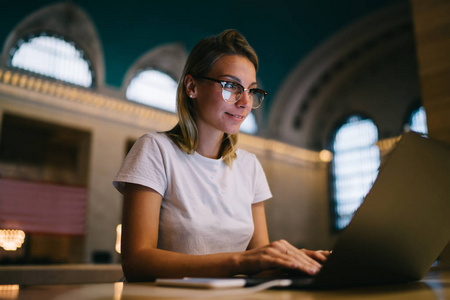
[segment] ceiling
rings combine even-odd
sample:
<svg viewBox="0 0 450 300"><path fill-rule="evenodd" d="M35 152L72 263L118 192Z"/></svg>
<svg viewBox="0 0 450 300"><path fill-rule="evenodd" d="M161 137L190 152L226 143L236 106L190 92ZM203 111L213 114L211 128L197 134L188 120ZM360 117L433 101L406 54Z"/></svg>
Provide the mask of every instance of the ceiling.
<svg viewBox="0 0 450 300"><path fill-rule="evenodd" d="M108 0L77 0L72 2L85 10L95 25L104 50L106 84L115 88L119 88L127 70L142 54L155 47L165 43L180 42L185 45L188 52L199 39L232 27L242 32L259 55L260 63L258 79L269 93L265 109L266 114L270 108L270 103L285 78L302 59L328 38L351 23L390 4L405 1L383 0L287 0L269 1L239 0L221 1L199 0L186 1L168 0L164 1L144 0L113 1ZM33 0L8 1L7 9L0 9L0 39L3 43L9 33L24 17L46 5L56 3L55 1Z"/></svg>

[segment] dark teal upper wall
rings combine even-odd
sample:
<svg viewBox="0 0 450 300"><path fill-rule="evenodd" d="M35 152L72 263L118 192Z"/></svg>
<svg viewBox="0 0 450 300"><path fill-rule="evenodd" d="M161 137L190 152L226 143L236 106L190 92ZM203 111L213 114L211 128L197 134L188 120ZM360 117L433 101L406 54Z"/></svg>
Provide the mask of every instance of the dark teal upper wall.
<svg viewBox="0 0 450 300"><path fill-rule="evenodd" d="M324 0L291 0L261 1L243 0L221 1L202 0L184 1L169 0L165 1L141 0L116 1L112 0L78 0L73 2L89 14L97 28L104 52L107 84L119 88L126 72L136 59L149 50L164 43L180 42L184 44L188 52L198 40L228 28L234 28L243 33L259 55L260 65L258 77L264 87L269 93L267 103L272 99L285 78L305 56L321 43L341 29L361 18L396 1L390 0L342 0L338 1ZM0 41L4 42L9 32L27 15L55 1L33 0L17 0L2 4L0 11ZM270 105L266 103L265 108L268 109Z"/></svg>

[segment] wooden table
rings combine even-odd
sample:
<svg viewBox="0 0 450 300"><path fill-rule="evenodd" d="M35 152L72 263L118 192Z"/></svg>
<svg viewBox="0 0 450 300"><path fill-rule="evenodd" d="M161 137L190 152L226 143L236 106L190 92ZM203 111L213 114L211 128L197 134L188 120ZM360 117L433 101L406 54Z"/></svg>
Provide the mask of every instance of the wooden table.
<svg viewBox="0 0 450 300"><path fill-rule="evenodd" d="M394 300L450 299L450 270L435 270L429 272L422 281L413 283L385 286L352 288L336 290L318 291L290 290L267 290L256 292L248 288L228 290L207 290L159 287L151 283L143 283L139 284L127 283L86 284L82 285L32 285L28 286L10 285L0 285L0 299L51 300L130 300L163 299L167 300L188 298L195 299L228 299L239 300L243 299L262 300L270 300L277 299L286 300L347 299L373 299Z"/></svg>

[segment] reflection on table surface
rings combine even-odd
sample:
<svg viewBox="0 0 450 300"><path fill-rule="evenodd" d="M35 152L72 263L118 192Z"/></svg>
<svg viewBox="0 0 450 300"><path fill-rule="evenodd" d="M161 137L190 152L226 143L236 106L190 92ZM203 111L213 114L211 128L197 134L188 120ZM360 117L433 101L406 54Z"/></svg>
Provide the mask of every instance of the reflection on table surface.
<svg viewBox="0 0 450 300"><path fill-rule="evenodd" d="M78 299L99 300L120 300L171 299L191 298L216 299L234 298L233 300L245 299L260 300L284 299L288 300L303 299L309 300L322 299L379 299L388 300L393 299L397 300L408 299L450 299L450 270L430 271L422 281L405 284L382 286L350 288L334 290L317 291L297 290L269 290L257 291L251 288L220 290L212 290L158 287L152 283L119 283L72 285L40 285L30 286L8 285L0 285L0 299L13 299L38 300L42 299L67 300Z"/></svg>

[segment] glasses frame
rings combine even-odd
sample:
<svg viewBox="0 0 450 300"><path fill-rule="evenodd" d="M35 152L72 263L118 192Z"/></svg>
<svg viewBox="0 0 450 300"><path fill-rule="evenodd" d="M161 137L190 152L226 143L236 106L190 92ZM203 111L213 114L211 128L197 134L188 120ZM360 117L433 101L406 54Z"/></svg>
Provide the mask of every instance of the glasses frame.
<svg viewBox="0 0 450 300"><path fill-rule="evenodd" d="M262 93L263 97L258 106L255 107L254 108L252 104L252 109L256 109L260 107L264 99L267 94L267 92L261 89L257 88L253 88L247 89L245 88L240 84L234 81L224 80L220 80L209 77L203 76L195 76L195 77L215 82L220 83L222 86L222 90L224 89L227 83L230 83L240 87L241 91L237 97L236 95L236 100L234 101L227 100L223 97L223 93L222 96L223 100L228 103L234 103L238 102L243 92L246 91L250 94L254 91L256 91Z"/></svg>

